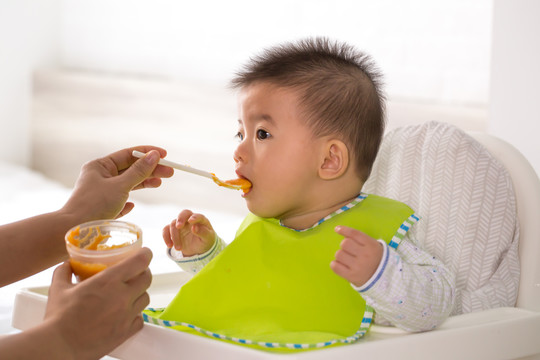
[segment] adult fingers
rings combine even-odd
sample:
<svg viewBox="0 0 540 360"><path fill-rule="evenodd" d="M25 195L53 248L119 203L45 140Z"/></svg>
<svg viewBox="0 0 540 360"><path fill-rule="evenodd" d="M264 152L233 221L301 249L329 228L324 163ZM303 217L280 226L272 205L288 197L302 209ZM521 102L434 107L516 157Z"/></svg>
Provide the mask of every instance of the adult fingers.
<svg viewBox="0 0 540 360"><path fill-rule="evenodd" d="M132 279L136 277L145 271L148 267L152 258L152 253L150 249L145 247L140 249L133 255L123 260L119 263L104 270L104 272L108 271L114 271L115 276L119 278L121 281L128 282Z"/></svg>
<svg viewBox="0 0 540 360"><path fill-rule="evenodd" d="M136 295L136 297L138 297L146 291L151 284L152 280L152 275L150 269L147 268L145 271L125 282L129 287L133 288Z"/></svg>
<svg viewBox="0 0 540 360"><path fill-rule="evenodd" d="M141 314L138 314L133 320L131 324L127 333L126 339L130 337L139 331L143 328L144 322Z"/></svg>
<svg viewBox="0 0 540 360"><path fill-rule="evenodd" d="M151 177L146 179L142 183L137 185L134 189L145 188L155 188L161 185L161 178L168 178L174 175L174 169L168 166L161 165L157 165L152 172ZM129 164L133 164L135 157L132 156L133 149L144 153L147 153L154 150L159 152L159 157L163 158L167 155L167 151L164 149L159 147L146 145L147 146L138 146L128 149L129 154L131 157L131 162L128 161Z"/></svg>
<svg viewBox="0 0 540 360"><path fill-rule="evenodd" d="M116 217L116 219L120 218L128 214L134 208L135 204L131 202L126 202L124 205L123 209L120 212Z"/></svg>
<svg viewBox="0 0 540 360"><path fill-rule="evenodd" d="M67 261L55 268L53 275L51 289L54 288L62 287L62 288L67 286L72 285L72 269L70 263Z"/></svg>
<svg viewBox="0 0 540 360"><path fill-rule="evenodd" d="M129 319L126 322L125 327L126 325L125 331L123 328L121 337L117 343L119 344L123 343L128 339L134 335L143 328L144 322L143 317L142 319L142 314L138 313L136 315L131 318L132 319L130 323L128 323Z"/></svg>
<svg viewBox="0 0 540 360"><path fill-rule="evenodd" d="M134 149L135 150L145 153L147 153L153 150L157 151L159 153L159 157L163 158L167 155L167 151L159 147L148 145L142 145L120 150L109 155L102 159L112 161L120 172L126 169L130 168L137 158L133 157L132 153Z"/></svg>
<svg viewBox="0 0 540 360"><path fill-rule="evenodd" d="M146 292L145 292L139 296L138 297L134 302L133 305L133 311L137 314L143 311L149 305L150 301L150 297L148 293Z"/></svg>
<svg viewBox="0 0 540 360"><path fill-rule="evenodd" d="M160 156L159 152L155 150L150 150L143 158L136 161L117 178L118 180L123 182L126 188L133 189L138 185L142 183L151 176L158 163Z"/></svg>
<svg viewBox="0 0 540 360"><path fill-rule="evenodd" d="M159 178L151 177L153 178L148 178L146 179L141 183L133 188L133 190L136 190L146 188L157 188L161 186L162 182L163 181ZM154 172L153 176L155 176L155 170Z"/></svg>

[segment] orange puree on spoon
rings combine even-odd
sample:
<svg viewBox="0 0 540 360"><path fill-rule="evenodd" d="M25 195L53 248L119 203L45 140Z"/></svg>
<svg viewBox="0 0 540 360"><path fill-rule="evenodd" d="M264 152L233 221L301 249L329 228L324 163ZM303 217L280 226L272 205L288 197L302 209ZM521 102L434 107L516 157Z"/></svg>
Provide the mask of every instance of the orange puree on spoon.
<svg viewBox="0 0 540 360"><path fill-rule="evenodd" d="M250 181L246 179L241 178L224 181L223 181L214 176L213 179L215 183L221 186L234 189L241 190L245 193L247 193L251 187L252 185Z"/></svg>
<svg viewBox="0 0 540 360"><path fill-rule="evenodd" d="M225 181L221 180L213 173L198 169L171 161L164 159L160 159L158 163L162 165L201 176L211 179L220 186L231 189L238 190L243 190L244 194L248 192L252 185L249 180L245 179L238 179ZM134 157L141 158L146 154L138 151L133 151L132 154Z"/></svg>

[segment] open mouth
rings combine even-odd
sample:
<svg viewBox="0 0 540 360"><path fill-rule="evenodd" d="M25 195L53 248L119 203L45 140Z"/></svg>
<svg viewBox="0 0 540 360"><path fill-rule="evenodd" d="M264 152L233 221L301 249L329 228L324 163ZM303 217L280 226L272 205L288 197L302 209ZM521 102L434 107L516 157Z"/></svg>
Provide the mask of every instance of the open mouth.
<svg viewBox="0 0 540 360"><path fill-rule="evenodd" d="M242 197L244 197L248 195L252 190L253 186L250 187L245 189L242 189Z"/></svg>
<svg viewBox="0 0 540 360"><path fill-rule="evenodd" d="M237 171L236 173L239 179L238 178L238 181L245 185L241 188L242 192L242 195L243 197L250 193L253 187L253 183L247 178ZM246 187L245 183L246 184L248 185Z"/></svg>

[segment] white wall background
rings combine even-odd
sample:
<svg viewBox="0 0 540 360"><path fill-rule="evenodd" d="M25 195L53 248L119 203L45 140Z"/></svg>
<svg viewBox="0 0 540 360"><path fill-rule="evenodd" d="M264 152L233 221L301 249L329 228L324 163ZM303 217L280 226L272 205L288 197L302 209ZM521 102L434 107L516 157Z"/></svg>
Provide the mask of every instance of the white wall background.
<svg viewBox="0 0 540 360"><path fill-rule="evenodd" d="M58 0L44 0L40 1L26 0L0 0L0 160L7 160L14 163L26 165L30 164L30 146L31 142L29 128L30 118L32 69L37 67L57 65L59 51L61 8Z"/></svg>
<svg viewBox="0 0 540 360"><path fill-rule="evenodd" d="M323 35L349 42L371 53L386 75L387 91L391 99L491 110L490 130L513 143L526 153L538 172L540 168L535 134L540 130L537 110L534 106L538 90L529 79L538 79L538 26L533 20L540 18L539 2L534 0L459 0L449 1L413 0L277 0L270 2L239 0L222 1L206 0L188 2L168 0L0 0L0 159L28 164L29 145L28 124L32 69L46 66L68 67L93 71L152 76L203 82L224 86L235 70L253 54L265 46L306 36ZM514 116L517 108L509 103L505 110L499 107L512 97L521 99L519 116ZM522 82L511 88L505 85L520 78ZM489 73L493 55L495 70ZM490 73L493 81L490 89Z"/></svg>
<svg viewBox="0 0 540 360"><path fill-rule="evenodd" d="M539 140L540 126L540 1L534 0L495 0L494 17L493 57L491 72L491 88L489 114L489 131L513 144L532 164L538 174L540 174L540 144Z"/></svg>
<svg viewBox="0 0 540 360"><path fill-rule="evenodd" d="M249 57L266 46L307 36L323 35L349 42L372 54L387 76L388 92L395 97L421 99L422 101L487 105L488 91L492 0L459 1L401 0L276 0L269 2L246 0L217 1L205 0L188 2L173 0L65 0L62 38L62 62L69 66L118 72L131 72L226 82Z"/></svg>

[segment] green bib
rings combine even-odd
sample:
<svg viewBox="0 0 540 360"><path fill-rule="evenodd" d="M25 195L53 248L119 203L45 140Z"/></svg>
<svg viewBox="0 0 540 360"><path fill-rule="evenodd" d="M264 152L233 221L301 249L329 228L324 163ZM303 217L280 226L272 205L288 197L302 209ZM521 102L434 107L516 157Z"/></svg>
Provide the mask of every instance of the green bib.
<svg viewBox="0 0 540 360"><path fill-rule="evenodd" d="M173 301L163 310L145 310L145 321L191 332L196 332L242 344L253 344L269 348L313 348L354 341L365 334L371 322L373 311L348 281L335 274L329 266L343 238L333 230L338 225L345 225L359 230L376 239L382 239L395 248L410 226L418 219L409 207L396 201L381 197L361 194L355 201L325 218L312 228L302 231L297 231L281 226L277 219L266 219L250 214L241 225L233 242L180 289Z"/></svg>

